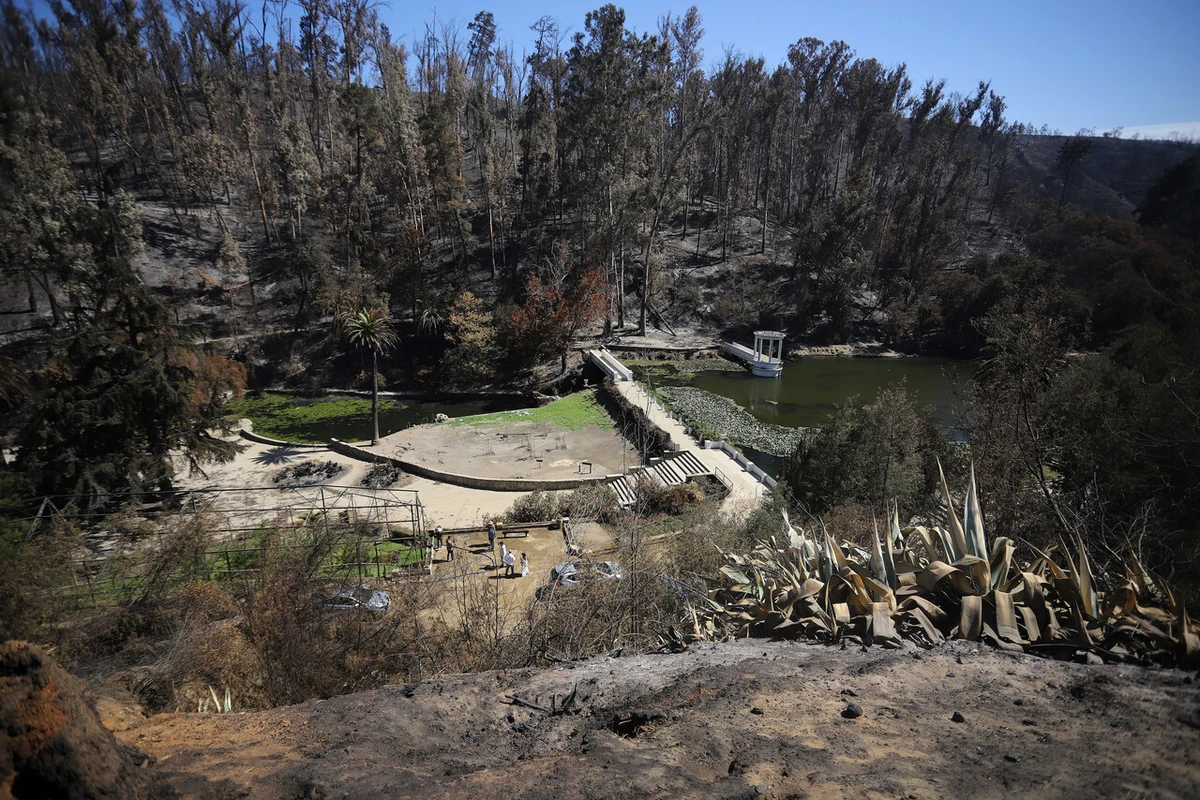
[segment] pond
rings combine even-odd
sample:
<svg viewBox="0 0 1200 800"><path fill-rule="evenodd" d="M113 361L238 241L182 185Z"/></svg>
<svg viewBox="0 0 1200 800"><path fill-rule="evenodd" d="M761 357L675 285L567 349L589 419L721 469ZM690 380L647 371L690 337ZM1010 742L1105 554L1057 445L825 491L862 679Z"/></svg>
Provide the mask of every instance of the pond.
<svg viewBox="0 0 1200 800"><path fill-rule="evenodd" d="M332 438L353 442L370 440L372 432L371 402L369 398L338 396L318 398L303 398L280 394L268 394L261 397L248 397L230 404L228 414L235 418L249 418L253 423L255 432L265 436L291 441L323 443ZM438 413L459 417L534 406L533 401L511 396L450 402L379 399L379 427L381 437L416 425L434 422Z"/></svg>
<svg viewBox="0 0 1200 800"><path fill-rule="evenodd" d="M791 427L817 427L826 423L839 405L843 405L852 399L857 406L873 403L879 390L902 383L915 396L918 407L927 407L929 419L948 433L952 432L958 400L954 392L955 376L961 381L970 381L977 367L975 362L931 357L902 358L810 356L785 363L782 375L776 379L755 377L746 370L726 371L676 372L668 367L641 369L638 378L655 386L691 386L732 400L762 423ZM749 447L741 447L747 456L774 475L778 465L778 458Z"/></svg>

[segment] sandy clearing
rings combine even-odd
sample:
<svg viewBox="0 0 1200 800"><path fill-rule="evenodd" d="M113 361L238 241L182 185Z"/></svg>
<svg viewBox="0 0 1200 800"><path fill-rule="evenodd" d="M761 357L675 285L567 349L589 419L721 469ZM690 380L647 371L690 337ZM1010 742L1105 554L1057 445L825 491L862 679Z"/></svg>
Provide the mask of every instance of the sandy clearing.
<svg viewBox="0 0 1200 800"><path fill-rule="evenodd" d="M309 460L332 461L344 467L345 471L328 482L330 497L335 496L338 487L351 487L356 494L385 496L385 492L373 492L358 485L372 465L334 452L324 447L295 448L241 441L246 446L232 461L206 468L206 475L189 475L182 467L177 482L180 488L188 490L270 488L259 497L253 496L260 493L230 493L227 499L217 501L216 509L227 512L248 512L256 506L267 510L289 505L298 509L312 505L313 489L298 493L275 490L271 478L285 467ZM418 492L427 526L459 527L481 524L486 515L498 516L528 492L507 492L478 490L407 475L392 488Z"/></svg>
<svg viewBox="0 0 1200 800"><path fill-rule="evenodd" d="M392 456L447 472L497 478L566 479L587 475L619 474L640 463L638 453L615 427L588 426L570 431L513 418L505 423L474 426L435 424L415 426L384 437L374 449ZM580 466L582 462L590 462L592 467Z"/></svg>

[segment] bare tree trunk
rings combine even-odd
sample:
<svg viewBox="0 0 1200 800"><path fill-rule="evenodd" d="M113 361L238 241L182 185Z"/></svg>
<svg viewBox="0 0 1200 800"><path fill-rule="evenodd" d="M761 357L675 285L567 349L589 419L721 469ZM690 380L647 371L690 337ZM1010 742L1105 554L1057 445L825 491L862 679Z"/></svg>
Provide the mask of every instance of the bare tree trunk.
<svg viewBox="0 0 1200 800"><path fill-rule="evenodd" d="M684 211L683 216L683 226L681 238L681 241L686 241L687 233L688 215L692 198L692 185L690 180L688 180L686 185Z"/></svg>
<svg viewBox="0 0 1200 800"><path fill-rule="evenodd" d="M28 298L29 312L36 313L38 309L35 291L35 287L32 272L27 262L23 268L25 279Z"/></svg>
<svg viewBox="0 0 1200 800"><path fill-rule="evenodd" d="M378 444L379 438L378 405L378 382L377 353L372 349L372 408L373 434L371 444L374 445Z"/></svg>
<svg viewBox="0 0 1200 800"><path fill-rule="evenodd" d="M767 233L768 215L769 193L769 179L764 173L764 178L765 184L764 188L763 209L763 217L761 237L760 252L765 255L766 249Z"/></svg>

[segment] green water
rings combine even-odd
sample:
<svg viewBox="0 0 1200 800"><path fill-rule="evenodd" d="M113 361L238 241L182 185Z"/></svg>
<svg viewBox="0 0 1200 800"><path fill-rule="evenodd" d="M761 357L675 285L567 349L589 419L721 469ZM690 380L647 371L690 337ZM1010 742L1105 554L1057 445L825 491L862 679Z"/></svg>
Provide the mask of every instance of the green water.
<svg viewBox="0 0 1200 800"><path fill-rule="evenodd" d="M733 400L762 422L791 427L818 427L829 421L837 406L853 401L858 406L873 403L879 390L902 383L915 397L918 408L926 409L928 418L949 434L953 433L958 400L954 393L955 375L960 382L969 381L977 367L973 362L939 358L812 357L786 362L780 378L755 377L747 371L709 371L677 375L653 367L638 376L656 385L693 386ZM745 454L772 474L776 474L780 459L743 446Z"/></svg>
<svg viewBox="0 0 1200 800"><path fill-rule="evenodd" d="M938 358L808 357L786 363L780 378L757 378L748 372L705 371L690 375L656 376L651 373L650 380L659 385L693 386L733 400L763 422L792 427L815 427L827 422L838 404L846 404L853 397L856 405L871 404L881 389L903 382L908 391L915 395L918 407L928 406L929 418L945 430L952 430L957 402L953 389L955 372L963 380L969 380L975 369L973 362Z"/></svg>

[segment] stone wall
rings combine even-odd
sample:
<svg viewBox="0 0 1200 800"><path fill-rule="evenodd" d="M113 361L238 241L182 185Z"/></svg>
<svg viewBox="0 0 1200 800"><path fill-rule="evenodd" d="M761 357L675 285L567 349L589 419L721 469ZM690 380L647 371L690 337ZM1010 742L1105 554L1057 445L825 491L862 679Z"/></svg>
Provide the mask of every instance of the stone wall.
<svg viewBox="0 0 1200 800"><path fill-rule="evenodd" d="M292 442L270 438L244 429L239 429L239 435L243 438L256 443L282 447L297 448L324 449L328 446L321 444Z"/></svg>
<svg viewBox="0 0 1200 800"><path fill-rule="evenodd" d="M374 463L392 463L409 473L432 480L482 490L501 491L570 490L587 484L606 483L622 476L601 475L562 479L492 478L454 473L438 470L429 466L385 455L338 440L332 439L328 448L345 456Z"/></svg>

